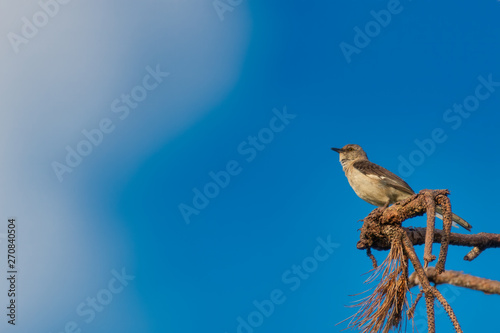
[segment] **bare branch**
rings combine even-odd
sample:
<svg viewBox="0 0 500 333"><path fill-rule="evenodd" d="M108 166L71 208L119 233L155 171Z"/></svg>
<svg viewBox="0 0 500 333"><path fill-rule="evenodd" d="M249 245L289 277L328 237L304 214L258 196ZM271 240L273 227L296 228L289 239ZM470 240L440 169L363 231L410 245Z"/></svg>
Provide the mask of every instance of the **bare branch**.
<svg viewBox="0 0 500 333"><path fill-rule="evenodd" d="M449 241L451 236L452 218L451 203L448 197L444 195L439 195L435 197L437 202L443 209L443 231L441 242L441 248L436 268L439 274L445 270L445 264L448 251ZM435 235L435 229L432 234Z"/></svg>
<svg viewBox="0 0 500 333"><path fill-rule="evenodd" d="M478 247L479 249L496 248L500 248L500 234L498 234L479 232L481 233L469 235L467 234L451 233L449 243L450 245L472 247ZM414 245L421 245L425 244L425 237L427 228L423 227L415 228L411 227L407 228L403 228ZM381 240L372 244L371 248L378 250L389 250L391 245L386 242L387 241ZM441 243L444 232L439 229L435 229L434 243ZM359 241L357 247L359 249L366 249L366 243ZM478 256L474 256L471 260ZM466 260L470 259L464 258Z"/></svg>
<svg viewBox="0 0 500 333"><path fill-rule="evenodd" d="M464 260L469 261L471 261L478 257L485 249L481 247L477 247L476 245L464 258Z"/></svg>
<svg viewBox="0 0 500 333"><path fill-rule="evenodd" d="M442 243L436 268L432 268L435 279L448 273L445 269L446 257L449 244L477 247L481 250L488 247L500 247L500 235L491 234L465 235L451 233L452 217L451 204L447 196L450 192L446 190L422 190L421 192L391 206L378 208L372 211L364 220L360 235L360 240L357 245L357 249L365 249L375 268L376 260L371 252L371 248L379 250L390 250L389 255L381 266L377 268L374 272L383 272L382 278L372 295L359 303L360 310L352 317L350 328L358 327L364 332L386 332L391 328L399 328L401 323L404 312L408 319L412 318L416 305L421 298L425 297L429 332L435 332L435 321L434 304L436 299L443 305L457 333L462 333L461 328L452 308L436 287L431 285L431 279L427 276L431 271L426 271L427 265L436 258L432 253L432 243ZM423 287L415 302L406 313L404 309L409 307L406 294L409 289L407 284L410 280L407 269L408 259L412 264L415 271L412 275L414 287L417 283ZM427 213L427 228L403 228L401 224L407 219L424 214ZM435 215L437 209L443 216L444 230L434 230ZM414 245L425 244L424 263L423 267L415 251ZM481 252L476 251L470 255L471 260Z"/></svg>
<svg viewBox="0 0 500 333"><path fill-rule="evenodd" d="M416 307L418 303L423 295L423 289L421 289L414 302L408 311L407 310L407 315L409 319L413 318Z"/></svg>
<svg viewBox="0 0 500 333"><path fill-rule="evenodd" d="M372 263L374 269L377 269L378 265L378 264L375 257L372 253L370 248L368 248L367 251L367 256L371 259Z"/></svg>
<svg viewBox="0 0 500 333"><path fill-rule="evenodd" d="M424 268L428 267L428 264L437 258L432 253L432 246L434 239L435 220L436 206L434 198L430 196L426 196L425 201L427 208L427 227L430 231L426 233L425 239L424 258ZM427 303L427 298L426 301Z"/></svg>
<svg viewBox="0 0 500 333"><path fill-rule="evenodd" d="M433 289L434 291L435 296L441 304L447 313L454 327L456 332L459 333L463 332L453 311L450 305L449 304L440 292L434 287Z"/></svg>
<svg viewBox="0 0 500 333"><path fill-rule="evenodd" d="M448 270L440 274L437 271L434 267L428 267L426 270L428 281L438 284L448 284L480 291L489 294L500 294L500 282L493 280L478 277L467 274L461 272ZM409 288L415 287L415 286L420 284L419 276L414 271L409 278Z"/></svg>

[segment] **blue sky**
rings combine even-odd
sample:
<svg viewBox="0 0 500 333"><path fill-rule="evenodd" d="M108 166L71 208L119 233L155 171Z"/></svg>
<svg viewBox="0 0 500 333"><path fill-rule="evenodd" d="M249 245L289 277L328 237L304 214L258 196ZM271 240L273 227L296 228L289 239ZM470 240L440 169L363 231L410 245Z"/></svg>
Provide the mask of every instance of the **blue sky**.
<svg viewBox="0 0 500 333"><path fill-rule="evenodd" d="M4 331L56 333L75 328L85 332L209 332L224 333L311 332L339 332L346 324L335 325L356 312L349 305L371 286L363 285L372 262L356 247L362 220L374 207L358 198L347 183L336 154L329 149L351 143L362 145L371 160L402 176L415 189L450 189L453 209L473 225L473 232L500 232L495 219L497 177L491 177L499 167L500 84L498 2L469 3L418 1L265 2L231 1L134 1L84 2L26 1L24 5L8 0L0 11L2 92L1 113L2 189L2 218L15 217L19 222L19 305L16 329L3 320L0 325ZM450 302L464 331L495 330L496 297L452 286L440 286L440 290ZM446 268L500 280L496 250L488 250L471 263L462 260L469 248L451 248ZM445 312L437 310L437 330L453 331ZM420 306L415 317L419 332L426 332L425 308ZM405 223L422 227L426 220L419 218ZM375 252L380 263L387 252Z"/></svg>

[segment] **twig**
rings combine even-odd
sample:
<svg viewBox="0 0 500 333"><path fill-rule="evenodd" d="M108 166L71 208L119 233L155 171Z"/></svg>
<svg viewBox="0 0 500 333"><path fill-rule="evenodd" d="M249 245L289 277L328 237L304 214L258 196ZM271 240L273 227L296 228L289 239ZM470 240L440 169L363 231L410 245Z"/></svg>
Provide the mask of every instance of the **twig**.
<svg viewBox="0 0 500 333"><path fill-rule="evenodd" d="M424 268L427 268L428 264L437 258L432 253L432 246L434 238L435 220L435 215L436 209L435 198L429 196L425 196L425 201L427 208L426 215L427 213L427 227L428 231L425 237L424 260Z"/></svg>
<svg viewBox="0 0 500 333"><path fill-rule="evenodd" d="M435 296L441 304L446 311L457 333L462 332L463 332L453 311L450 305L449 304L439 291L434 287L434 294Z"/></svg>
<svg viewBox="0 0 500 333"><path fill-rule="evenodd" d="M441 303L445 309L453 324L457 333L462 333L460 326L452 309L441 294L435 287L431 287L427 276L421 264L409 239L406 234L404 234L403 241L403 245L406 254L412 263L415 270L415 272L411 275L415 274L419 277L420 285L421 285L425 295L428 315L428 319L429 333L433 327L433 310L434 309L430 310L430 302L432 297L432 306L434 297L438 298Z"/></svg>
<svg viewBox="0 0 500 333"><path fill-rule="evenodd" d="M445 269L446 257L447 257L449 242L451 232L452 222L452 216L451 203L448 197L443 195L438 195L435 199L439 205L443 208L443 234L441 242L441 247L438 261L436 267L438 273L442 273Z"/></svg>
<svg viewBox="0 0 500 333"><path fill-rule="evenodd" d="M476 234L466 234L452 233L450 234L449 245L472 247L477 247L483 251L489 248L500 248L500 234L488 233L481 232ZM423 227L414 228L412 227L403 227L407 234L413 245L421 245L425 244L425 236L427 228ZM390 243L382 239L378 239L369 246L375 250L379 250L381 251L390 249ZM441 229L435 229L434 238L434 243L441 243L444 233ZM359 241L357 245L357 249L366 249L366 245L364 241ZM477 256L471 256L471 259L464 258L464 260L474 260ZM473 249L472 251L478 251Z"/></svg>
<svg viewBox="0 0 500 333"><path fill-rule="evenodd" d="M469 261L471 261L478 257L485 249L486 248L480 247L475 246L464 258L464 260Z"/></svg>
<svg viewBox="0 0 500 333"><path fill-rule="evenodd" d="M374 269L377 269L378 265L378 264L375 257L372 253L370 248L368 248L366 254L367 252L367 256L371 259L372 263Z"/></svg>
<svg viewBox="0 0 500 333"><path fill-rule="evenodd" d="M433 296L431 291L427 292L429 293L425 293L426 308L427 312L428 329L428 333L435 333L435 322L434 301L434 296Z"/></svg>
<svg viewBox="0 0 500 333"><path fill-rule="evenodd" d="M474 276L456 271L448 270L440 274L439 275L434 267L428 267L426 270L426 274L429 281L438 285L441 284L448 284L480 291L489 294L496 294L500 295L500 282L498 281L488 279ZM409 278L409 288L415 287L415 286L420 284L419 276L414 271Z"/></svg>
<svg viewBox="0 0 500 333"><path fill-rule="evenodd" d="M426 306L428 318L428 332L431 333L435 332L434 317L434 298L431 285L428 280L424 270L419 260L413 247L406 234L403 234L402 238L402 242L405 253L408 257L412 264L415 270L415 274L419 277L419 281L421 281L421 285L425 296Z"/></svg>
<svg viewBox="0 0 500 333"><path fill-rule="evenodd" d="M414 313L416 309L416 307L418 303L423 295L423 289L421 289L414 302L409 310L407 311L407 315L409 319L413 318ZM410 286L409 287L410 289Z"/></svg>

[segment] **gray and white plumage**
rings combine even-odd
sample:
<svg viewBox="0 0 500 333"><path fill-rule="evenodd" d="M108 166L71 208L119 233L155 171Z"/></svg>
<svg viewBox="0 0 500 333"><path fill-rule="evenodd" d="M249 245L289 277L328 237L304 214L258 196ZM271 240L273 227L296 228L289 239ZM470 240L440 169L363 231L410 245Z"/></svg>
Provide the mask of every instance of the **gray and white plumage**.
<svg viewBox="0 0 500 333"><path fill-rule="evenodd" d="M371 204L379 207L386 206L405 199L409 197L415 193L411 187L401 178L388 170L368 160L367 155L359 145L349 144L341 148L333 148L331 149L339 153L340 162L351 187L360 198ZM466 229L470 231L471 225L457 215L453 214L452 220ZM437 216L442 218L439 213L443 213L440 206L436 207Z"/></svg>

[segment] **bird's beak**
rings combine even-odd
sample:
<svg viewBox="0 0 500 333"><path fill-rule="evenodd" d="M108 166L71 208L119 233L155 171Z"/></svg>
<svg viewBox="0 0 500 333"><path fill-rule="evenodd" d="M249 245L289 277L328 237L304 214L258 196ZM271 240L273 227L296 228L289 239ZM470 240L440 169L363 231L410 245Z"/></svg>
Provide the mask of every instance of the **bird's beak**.
<svg viewBox="0 0 500 333"><path fill-rule="evenodd" d="M330 149L336 152L339 153L341 152L341 148L332 148Z"/></svg>

